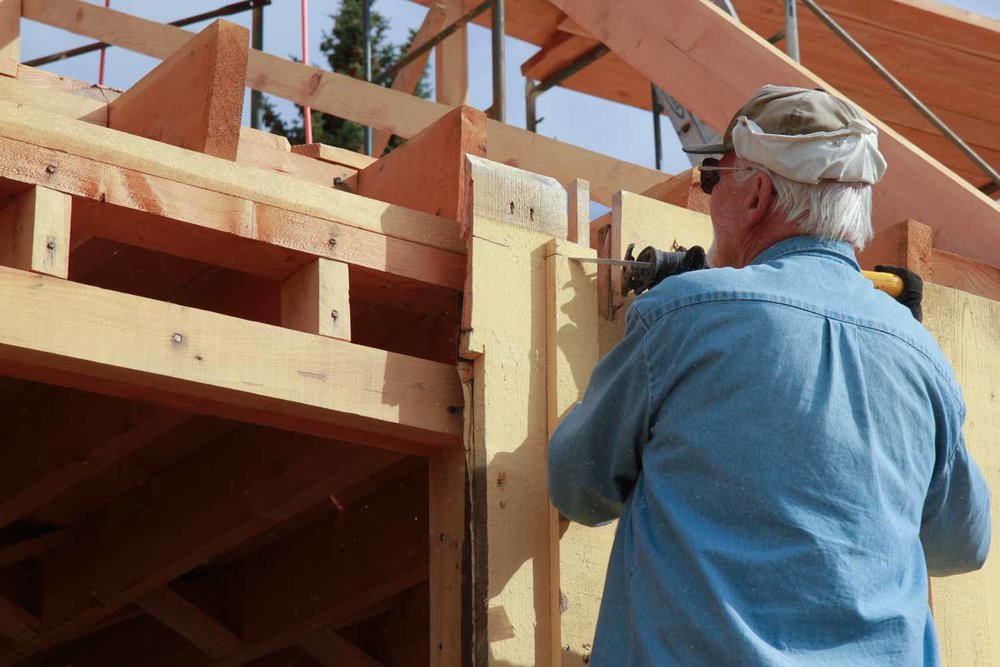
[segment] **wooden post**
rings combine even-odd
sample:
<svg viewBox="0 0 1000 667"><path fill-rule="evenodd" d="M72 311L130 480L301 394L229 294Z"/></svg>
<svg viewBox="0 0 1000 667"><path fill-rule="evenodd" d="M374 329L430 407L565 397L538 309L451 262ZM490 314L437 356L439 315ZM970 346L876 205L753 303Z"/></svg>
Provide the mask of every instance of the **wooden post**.
<svg viewBox="0 0 1000 667"><path fill-rule="evenodd" d="M301 269L282 284L281 301L281 318L283 326L305 332L318 334L347 341L351 340L351 325L349 295L349 268L347 264L321 258L317 259Z"/></svg>
<svg viewBox="0 0 1000 667"><path fill-rule="evenodd" d="M72 202L69 195L40 186L34 186L20 195L0 212L0 264L62 278L67 278L70 249L70 223Z"/></svg>
<svg viewBox="0 0 1000 667"><path fill-rule="evenodd" d="M20 52L19 48L20 36L21 0L0 0L0 58L11 60L15 62L20 62Z"/></svg>
<svg viewBox="0 0 1000 667"><path fill-rule="evenodd" d="M249 31L244 27L218 19L187 42L126 92L109 104L109 127L223 158L235 160L238 152L249 48Z"/></svg>
<svg viewBox="0 0 1000 667"><path fill-rule="evenodd" d="M867 247L857 257L863 269L872 269L878 264L897 266L909 269L928 281L933 279L932 246L932 232L931 228L913 220L908 220L896 224L876 234Z"/></svg>
<svg viewBox="0 0 1000 667"><path fill-rule="evenodd" d="M590 188L587 180L576 178L567 185L568 203L568 221L567 240L574 243L588 244L590 232Z"/></svg>
<svg viewBox="0 0 1000 667"><path fill-rule="evenodd" d="M430 667L452 667L462 664L463 550L465 542L467 480L464 450L450 449L431 457L429 465L429 508L430 606Z"/></svg>
<svg viewBox="0 0 1000 667"><path fill-rule="evenodd" d="M437 102L450 106L466 105L468 97L468 55L467 26L464 26L435 47L435 71L436 75L435 92ZM444 24L450 24L462 17L466 11L466 6L463 0L442 0L446 11Z"/></svg>

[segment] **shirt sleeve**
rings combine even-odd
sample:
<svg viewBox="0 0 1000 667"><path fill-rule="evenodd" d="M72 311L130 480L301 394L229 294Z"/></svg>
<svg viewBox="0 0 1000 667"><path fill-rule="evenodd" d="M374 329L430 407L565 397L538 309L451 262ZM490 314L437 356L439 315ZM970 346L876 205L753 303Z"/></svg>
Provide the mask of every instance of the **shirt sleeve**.
<svg viewBox="0 0 1000 667"><path fill-rule="evenodd" d="M990 501L988 488L981 472L968 453L961 428L964 418L964 408L958 411L957 417L950 419L944 435L950 441L944 450L949 453L943 465L935 469L924 505L920 537L923 546L929 574L933 576L944 576L972 571L982 567L988 554L991 537Z"/></svg>
<svg viewBox="0 0 1000 667"><path fill-rule="evenodd" d="M584 397L563 420L551 438L548 450L548 468L549 490L553 505L567 518L580 523L593 526L618 517L639 475L641 447L648 440L649 420L649 377L645 341L647 326L633 307L629 312L623 340L596 365Z"/></svg>

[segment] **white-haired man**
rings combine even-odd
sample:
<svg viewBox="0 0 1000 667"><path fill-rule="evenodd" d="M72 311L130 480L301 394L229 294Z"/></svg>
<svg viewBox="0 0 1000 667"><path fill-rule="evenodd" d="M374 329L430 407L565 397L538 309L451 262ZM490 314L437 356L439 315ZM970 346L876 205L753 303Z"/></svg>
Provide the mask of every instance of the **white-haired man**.
<svg viewBox="0 0 1000 667"><path fill-rule="evenodd" d="M570 519L591 525L619 518L591 663L598 667L691 665L935 665L940 662L925 578L978 569L986 558L990 540L988 490L962 439L964 404L952 371L933 338L907 310L863 278L853 252L871 238L871 188L887 167L877 148L877 131L853 106L822 91L766 85L735 115L722 143L691 152L722 154L702 169L702 187L710 194L714 238L709 269L671 277L634 302L623 339L596 367L584 399L566 418L549 443L549 477L552 502Z"/></svg>

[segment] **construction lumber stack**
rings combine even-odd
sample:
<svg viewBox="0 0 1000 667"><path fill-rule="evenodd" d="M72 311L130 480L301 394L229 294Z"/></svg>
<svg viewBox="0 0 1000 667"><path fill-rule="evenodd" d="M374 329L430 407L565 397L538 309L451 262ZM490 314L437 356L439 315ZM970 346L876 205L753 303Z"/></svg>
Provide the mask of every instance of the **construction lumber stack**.
<svg viewBox="0 0 1000 667"><path fill-rule="evenodd" d="M545 460L547 437L583 392L595 361L617 342L628 303L619 296L620 275L570 258L619 257L627 244L710 244L711 230L695 171L669 176L497 123L472 108L430 102L254 51L245 29L220 21L194 34L76 0L0 0L0 575L0 665L72 666L581 665L588 660L613 525L596 531L565 523L548 503ZM882 233L866 261L905 264L950 287L932 288L926 317L966 381L972 450L1000 489L1000 468L987 448L996 383L996 325L1000 269L932 247L929 229L909 220ZM92 86L18 64L19 19L37 20L154 56L163 61L127 92ZM287 140L239 126L246 86L276 94L409 140L380 160L324 145L290 146ZM999 621L997 567L933 586L949 664L966 665L999 652L984 629ZM589 200L611 203L612 213L591 222ZM430 27L463 6L450 2L427 17Z"/></svg>

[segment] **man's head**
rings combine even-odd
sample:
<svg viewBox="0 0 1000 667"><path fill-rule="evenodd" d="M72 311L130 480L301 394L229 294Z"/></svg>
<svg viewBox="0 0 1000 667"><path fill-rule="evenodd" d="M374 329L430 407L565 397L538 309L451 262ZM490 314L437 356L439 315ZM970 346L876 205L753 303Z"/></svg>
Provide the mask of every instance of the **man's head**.
<svg viewBox="0 0 1000 667"><path fill-rule="evenodd" d="M710 210L716 237L709 258L711 266L745 266L761 251L780 240L799 235L812 235L846 241L861 249L871 237L871 186L882 177L887 164L877 148L877 131L853 105L820 90L766 85L757 91L732 119L721 143L688 148L686 152L721 155L720 160L706 160L701 186L711 195Z"/></svg>

